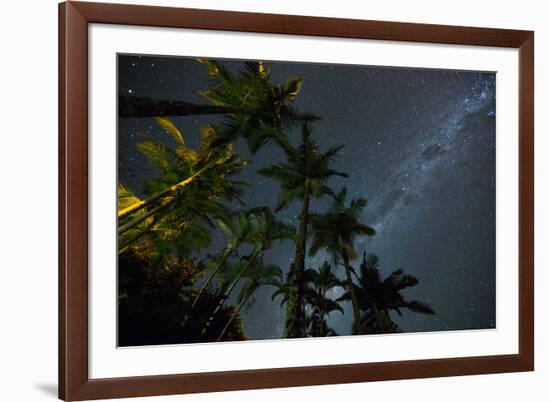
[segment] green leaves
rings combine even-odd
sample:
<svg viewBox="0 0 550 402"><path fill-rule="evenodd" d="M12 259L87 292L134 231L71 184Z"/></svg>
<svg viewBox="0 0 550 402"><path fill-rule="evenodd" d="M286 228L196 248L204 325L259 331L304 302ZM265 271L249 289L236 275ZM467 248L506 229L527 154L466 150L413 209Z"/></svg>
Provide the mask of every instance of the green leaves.
<svg viewBox="0 0 550 402"><path fill-rule="evenodd" d="M274 241L278 240L281 241L289 239L295 241L296 237L295 229L292 225L288 225L278 221L270 208L263 207L250 210L249 217L250 226L252 230L249 237L256 245L264 250L272 247Z"/></svg>
<svg viewBox="0 0 550 402"><path fill-rule="evenodd" d="M159 176L144 183L143 188L149 196L142 200L133 200L133 204L129 205L128 196L123 192L119 195L120 201L126 204L121 211L129 211L126 215L119 210L119 218L122 226L119 226L119 234L125 236L119 244L128 244L127 238L139 240L142 246L149 245L169 252L175 252L179 255L189 255L194 251L203 249L211 243L211 234L208 226L212 225L212 217L222 213L227 209L220 201L226 199L230 201L238 197L242 192L243 183L233 181L230 177L240 171L248 163L233 154L231 144L215 144L218 134L214 126L207 126L202 129L202 139L201 148L194 150L186 146L181 132L169 118L156 118L157 123L175 140L177 146L173 148L154 139L146 137L143 141L137 144L138 149L147 156L151 163L160 170ZM134 221L143 233L123 233L134 227ZM158 245L159 240L165 240L166 244Z"/></svg>
<svg viewBox="0 0 550 402"><path fill-rule="evenodd" d="M281 191L278 196L275 211L279 211L285 208L289 202L294 200L301 199L304 197L305 192L303 188L298 187L296 188L292 188L285 191Z"/></svg>
<svg viewBox="0 0 550 402"><path fill-rule="evenodd" d="M172 150L171 150L165 145L157 141L151 139L147 139L135 145L139 151L145 155L148 158L152 165L158 168L163 172L171 172L176 169L175 160L175 156Z"/></svg>
<svg viewBox="0 0 550 402"><path fill-rule="evenodd" d="M300 92L303 80L301 77L291 77L282 86L274 84L270 81L270 67L263 62L246 61L243 69L237 73L231 73L215 60L199 59L207 68L209 80L209 89L199 93L215 105L228 108L220 131L222 142L230 142L241 135L247 143L251 152L255 153L263 146L272 142L282 143L285 137L284 130L293 126L299 122L317 119L314 115L296 112L292 104Z"/></svg>
<svg viewBox="0 0 550 402"><path fill-rule="evenodd" d="M295 99L298 95L301 89L303 82L303 78L296 76L294 77L290 77L284 84L282 88L281 94L284 99L291 101Z"/></svg>
<svg viewBox="0 0 550 402"><path fill-rule="evenodd" d="M140 199L136 196L128 189L121 183L120 184L119 182L117 195L118 199L118 209L123 209L129 206L138 202L140 202Z"/></svg>
<svg viewBox="0 0 550 402"><path fill-rule="evenodd" d="M327 153L323 154L319 152L317 144L313 141L311 128L309 124L304 123L302 127L302 142L296 149L285 142L283 148L287 157L286 163L274 164L270 166L261 169L257 172L280 183L281 190L276 207L277 211L287 206L290 201L304 198L306 192L315 197L320 197L333 194L332 190L328 187L327 182L332 176L338 176L347 177L346 173L339 172L330 168L333 158L342 147L331 148Z"/></svg>
<svg viewBox="0 0 550 402"><path fill-rule="evenodd" d="M297 181L304 182L305 177L302 172L296 171L292 165L288 164L272 164L271 166L263 168L258 170L258 174L259 173L265 176L281 182L285 184Z"/></svg>
<svg viewBox="0 0 550 402"><path fill-rule="evenodd" d="M155 119L157 123L163 127L167 133L171 135L174 139L177 142L178 146L185 146L185 144L182 133L179 130L168 117L156 117Z"/></svg>
<svg viewBox="0 0 550 402"><path fill-rule="evenodd" d="M280 276L282 271L278 266L271 264L264 265L262 260L257 260L254 265L251 266L243 276L244 282L240 292L237 298L238 302L249 299L255 291L262 286L272 286L274 282L274 279Z"/></svg>

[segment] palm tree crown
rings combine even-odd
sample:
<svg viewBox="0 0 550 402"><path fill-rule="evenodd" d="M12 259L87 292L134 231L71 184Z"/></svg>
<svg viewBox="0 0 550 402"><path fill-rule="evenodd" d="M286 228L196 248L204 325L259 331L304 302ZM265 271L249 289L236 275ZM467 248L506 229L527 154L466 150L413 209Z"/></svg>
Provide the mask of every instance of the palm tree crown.
<svg viewBox="0 0 550 402"><path fill-rule="evenodd" d="M210 235L207 226L213 226L212 217L226 212L227 207L220 201L238 199L242 193L244 184L230 178L242 170L248 162L233 153L232 144L218 145L214 144L219 136L215 126L207 126L202 129L202 141L200 149L194 150L186 146L183 134L168 118L157 118L157 121L175 141L177 146L172 148L157 140L147 137L137 145L138 149L147 156L153 166L157 168L160 174L158 178L148 180L144 186L145 199L141 200L122 185L119 188L119 207L118 218L119 250L122 251L144 234L168 240L183 254L187 254L195 246L206 247L210 241Z"/></svg>
<svg viewBox="0 0 550 402"><path fill-rule="evenodd" d="M284 141L283 130L303 121L311 121L318 118L310 113L300 113L294 108L293 103L301 90L303 79L297 76L289 77L283 85L272 84L270 76L270 67L262 62L245 62L244 69L234 75L216 61L204 59L198 59L207 66L209 78L209 89L199 93L218 107L227 108L228 112L225 117L222 141L230 141L240 134L246 141L251 151L255 152L263 145L271 141Z"/></svg>
<svg viewBox="0 0 550 402"><path fill-rule="evenodd" d="M407 309L413 312L430 315L435 314L434 310L426 304L415 300L406 300L401 292L407 288L415 286L420 282L416 277L405 274L402 269L394 271L384 279L381 278L379 268L379 260L377 256L364 254L360 267L359 284L354 287L362 314L361 320L363 327L367 333L401 332L399 328L391 319L389 313L393 311L402 316L402 310ZM347 300L350 296L348 291L342 298Z"/></svg>
<svg viewBox="0 0 550 402"><path fill-rule="evenodd" d="M361 215L363 210L367 204L367 200L364 198L353 199L347 207L345 201L347 193L347 189L345 186L335 197L331 207L326 214L311 214L311 223L313 230L313 239L309 254L313 256L318 252L320 248L325 248L337 261L339 256L346 256L350 261L357 257L354 247L354 241L359 236L372 236L376 233L374 229L360 222Z"/></svg>
<svg viewBox="0 0 550 402"><path fill-rule="evenodd" d="M313 230L313 238L310 250L310 255L313 256L318 252L320 248L324 248L332 256L336 265L341 258L343 262L346 274L348 290L350 294L353 306L355 319L354 326L354 332L361 333L359 308L354 291L351 273L350 260L356 259L356 254L354 246L355 239L359 236L371 236L375 234L374 229L360 222L361 214L367 203L366 199L362 198L358 198L351 201L347 207L345 201L347 190L345 187L335 196L331 209L325 214L311 214L311 223Z"/></svg>
<svg viewBox="0 0 550 402"><path fill-rule="evenodd" d="M326 195L333 195L333 191L328 187L327 182L332 176L349 177L347 173L334 170L330 166L334 158L342 149L343 145L330 148L327 152L321 153L318 146L313 139L311 126L305 122L302 127L302 142L296 149L290 146L283 146L287 159L286 163L276 164L260 169L259 173L280 182L281 190L277 203L276 211L283 209L291 200L303 199L308 196L319 197Z"/></svg>
<svg viewBox="0 0 550 402"><path fill-rule="evenodd" d="M332 312L337 311L343 314L344 312L342 308L337 301L329 297L329 292L336 288L344 287L343 282L338 279L331 270L331 265L325 261L319 270L309 269L305 271L306 285L305 299L312 311L307 318L307 324L308 334L312 336L323 336L336 335L335 331L329 327L327 321L328 317Z"/></svg>

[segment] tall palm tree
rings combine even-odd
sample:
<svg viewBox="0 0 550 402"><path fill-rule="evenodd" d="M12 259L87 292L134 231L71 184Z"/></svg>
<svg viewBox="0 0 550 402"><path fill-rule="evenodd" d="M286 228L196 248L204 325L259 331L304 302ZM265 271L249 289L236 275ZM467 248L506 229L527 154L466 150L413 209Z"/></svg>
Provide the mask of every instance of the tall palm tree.
<svg viewBox="0 0 550 402"><path fill-rule="evenodd" d="M345 269L348 289L353 306L354 316L354 327L356 333L361 334L360 313L358 301L355 294L353 281L351 271L350 261L357 257L354 246L355 239L359 236L371 236L375 234L374 229L360 222L362 212L367 203L367 199L361 198L353 199L347 207L345 198L346 199L347 190L345 186L335 197L332 206L328 212L324 214L311 214L311 223L313 231L313 239L309 255L314 256L322 247L333 256L335 265L338 265L341 258Z"/></svg>
<svg viewBox="0 0 550 402"><path fill-rule="evenodd" d="M237 298L237 304L232 315L218 336L217 341L222 340L224 335L244 306L254 301L253 296L254 294L260 287L268 285L273 285L276 278L281 275L281 271L279 267L274 265L264 265L258 261L254 266L252 266L244 276L245 280Z"/></svg>
<svg viewBox="0 0 550 402"><path fill-rule="evenodd" d="M304 120L312 120L317 118L310 114L297 112L293 106L293 102L298 95L302 85L302 77L291 77L282 85L272 84L270 76L270 67L261 62L245 62L243 69L236 73L231 73L215 60L197 59L207 66L210 88L199 93L208 100L212 104L195 104L181 101L161 100L123 95L119 96L119 117L151 117L219 114L225 115L223 136L220 140L224 142L230 141L238 135L243 135L253 153L275 137L280 137L284 128Z"/></svg>
<svg viewBox="0 0 550 402"><path fill-rule="evenodd" d="M343 310L337 301L329 297L328 293L335 288L343 287L344 284L331 272L331 265L325 261L319 270L308 269L305 273L307 284L305 295L306 300L311 309L311 313L309 317L309 325L307 326L309 335L317 337L323 337L337 334L328 326L327 321L328 317L332 312L337 311L343 314Z"/></svg>
<svg viewBox="0 0 550 402"><path fill-rule="evenodd" d="M361 320L362 326L367 333L379 333L400 332L399 326L391 320L390 314L391 310L402 316L402 309L407 309L413 312L430 315L435 314L434 310L426 304L415 300L406 300L401 291L407 288L415 286L420 282L413 276L404 274L402 269L396 270L384 279L381 278L379 268L379 258L373 254L368 256L364 253L362 262L360 266L359 284L354 286L354 291L357 296L362 315ZM350 299L349 290L341 299Z"/></svg>
<svg viewBox="0 0 550 402"><path fill-rule="evenodd" d="M241 258L239 262L239 267L233 280L218 292L219 302L217 306L211 314L209 319L203 329L203 332L205 332L225 302L230 296L248 270L256 264L261 258L264 251L271 248L274 241L295 240L296 236L294 227L277 221L271 209L267 208L258 208L251 210L249 215L250 231L247 237L248 241L254 245L253 249L248 255Z"/></svg>
<svg viewBox="0 0 550 402"><path fill-rule="evenodd" d="M312 136L312 131L310 126L307 122L302 125L302 137L301 144L296 148L289 146L282 146L287 158L286 163L272 165L259 170L259 173L280 182L281 190L278 198L276 210L281 210L290 202L298 199L302 201L294 263L289 280L289 288L290 292L288 298L284 338L303 336L304 320L303 310L304 276L309 213L311 199L333 194L327 183L332 176L349 177L346 173L334 170L330 166L334 158L344 146L331 147L328 151L321 153Z"/></svg>

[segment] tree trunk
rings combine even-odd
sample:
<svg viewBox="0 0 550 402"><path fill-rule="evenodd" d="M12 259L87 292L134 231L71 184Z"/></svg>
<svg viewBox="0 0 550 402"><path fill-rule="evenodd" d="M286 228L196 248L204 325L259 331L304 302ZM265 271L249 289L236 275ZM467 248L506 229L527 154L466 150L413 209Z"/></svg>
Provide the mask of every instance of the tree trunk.
<svg viewBox="0 0 550 402"><path fill-rule="evenodd" d="M200 289L191 306L191 308L194 308L200 298L200 297L205 290L211 282L225 261L229 256L235 249L236 248L232 248L227 250L226 251L223 255L220 261L210 275L205 283Z"/></svg>
<svg viewBox="0 0 550 402"><path fill-rule="evenodd" d="M321 295L321 300L323 300L321 308L319 308L320 314L320 320L321 324L320 329L320 333L319 333L321 337L326 337L328 332L327 328L328 326L327 322L328 316L329 315L325 314L326 308L325 302L326 298L326 290L323 285L320 291Z"/></svg>
<svg viewBox="0 0 550 402"><path fill-rule="evenodd" d="M129 230L140 224L150 217L160 212L170 206L173 201L168 201L170 202L165 202L146 212L146 213L135 218L129 222L123 225L119 226L118 231L119 236L125 233Z"/></svg>
<svg viewBox="0 0 550 402"><path fill-rule="evenodd" d="M346 252L342 251L342 256L344 263L347 281L350 294L352 302L354 314L354 327L356 334L363 334L363 329L361 324L359 307L357 299L353 285L353 280L351 274L351 269L349 265L349 258Z"/></svg>
<svg viewBox="0 0 550 402"><path fill-rule="evenodd" d="M321 316L321 320L320 327L319 336L322 337L326 337L327 331L326 329L327 325L326 321L324 316Z"/></svg>
<svg viewBox="0 0 550 402"><path fill-rule="evenodd" d="M382 334L386 332L387 326L385 316L381 315L381 313L376 304L372 304L374 305L372 306L375 316L375 323L377 327L378 328L374 327L377 332L377 333Z"/></svg>
<svg viewBox="0 0 550 402"><path fill-rule="evenodd" d="M146 97L140 97L121 95L119 97L118 112L120 118L140 118L155 117L178 116L197 115L230 114L244 111L238 108L205 104L197 104L180 101L168 100L159 100Z"/></svg>
<svg viewBox="0 0 550 402"><path fill-rule="evenodd" d="M241 301L220 333L216 341L221 341L226 332L229 328L231 324L237 316L244 305L247 301L249 297L250 296L247 296Z"/></svg>
<svg viewBox="0 0 550 402"><path fill-rule="evenodd" d="M238 283L238 282L250 266L255 260L262 248L258 248L251 256L249 260L242 269L241 269L236 278L220 300L218 304L213 312L210 316L207 322L201 332L201 335L204 335L214 319L216 315L230 295Z"/></svg>
<svg viewBox="0 0 550 402"><path fill-rule="evenodd" d="M308 222L310 197L307 187L304 195L302 209L300 217L298 238L295 255L294 264L291 268L289 280L289 294L287 304L284 338L295 338L304 336L304 330L303 326L304 322L303 297L304 289L304 278L307 235L307 226Z"/></svg>
<svg viewBox="0 0 550 402"><path fill-rule="evenodd" d="M155 194L143 200L138 201L118 212L118 219L121 219L142 209L150 205L165 196L166 196L191 183L200 175L218 163L223 163L228 157L223 157L218 160L213 161L204 166L195 173L182 181L175 184L170 187ZM119 235L128 229L125 229L123 232L119 227Z"/></svg>
<svg viewBox="0 0 550 402"><path fill-rule="evenodd" d="M156 219L152 219L154 220L145 228L137 234L132 237L128 239L121 239L119 242L118 249L118 253L121 254L128 249L131 244L138 240L149 231L150 228L156 223Z"/></svg>

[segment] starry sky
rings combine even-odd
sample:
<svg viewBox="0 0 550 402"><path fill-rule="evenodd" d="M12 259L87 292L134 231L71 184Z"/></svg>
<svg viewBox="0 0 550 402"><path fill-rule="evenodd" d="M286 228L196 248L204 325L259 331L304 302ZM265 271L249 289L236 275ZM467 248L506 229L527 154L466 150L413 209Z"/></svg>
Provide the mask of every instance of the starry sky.
<svg viewBox="0 0 550 402"><path fill-rule="evenodd" d="M297 109L323 117L313 127L313 133L322 151L332 146L346 144L334 164L335 169L350 173L350 178L333 178L329 183L336 191L346 184L349 198L364 197L369 201L361 220L377 230L376 236L356 241L356 250L360 256L364 251L378 255L383 277L399 268L419 279L420 284L403 292L407 297L428 303L436 312L436 316L426 316L405 311L403 316L392 315L392 319L406 332L477 329L495 328L496 235L495 222L495 72L484 72L285 62L270 62L272 81L281 83L291 76L300 75L305 81L296 102ZM207 102L197 92L208 87L205 67L191 58L132 55L118 55L118 93L201 103ZM153 119L118 119L119 180L140 195L142 179L155 175L146 159L135 147L141 132L171 143ZM255 173L263 166L284 161L284 154L274 146L266 146L252 157L242 139L235 143L235 152L253 161L238 177L252 185L244 199L248 206L275 206L278 184ZM281 338L284 325L284 309L270 299L274 288L264 287L257 292L254 301L242 314L245 334L252 339ZM216 116L188 116L172 118L191 146L198 144L200 126L218 121ZM294 246L289 241L266 253L266 262L277 264L285 271L294 257ZM345 314L332 313L328 324L343 336L350 333L352 314L351 304L344 304ZM297 201L277 215L283 222L296 225L300 205ZM327 198L312 202L312 212L324 212L331 202ZM243 63L237 60L218 60L231 71L237 71ZM318 267L327 256L321 253L306 262L309 267ZM301 136L298 129L287 134L294 142Z"/></svg>

